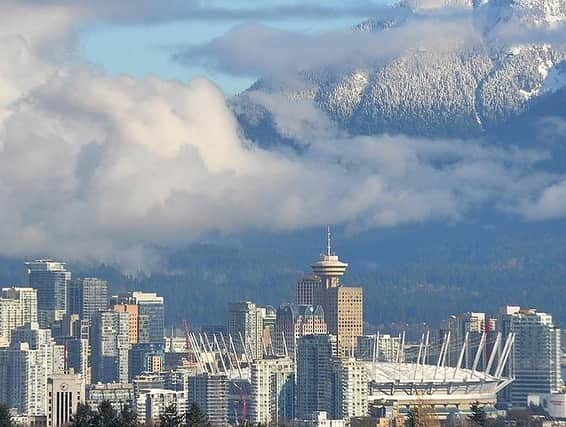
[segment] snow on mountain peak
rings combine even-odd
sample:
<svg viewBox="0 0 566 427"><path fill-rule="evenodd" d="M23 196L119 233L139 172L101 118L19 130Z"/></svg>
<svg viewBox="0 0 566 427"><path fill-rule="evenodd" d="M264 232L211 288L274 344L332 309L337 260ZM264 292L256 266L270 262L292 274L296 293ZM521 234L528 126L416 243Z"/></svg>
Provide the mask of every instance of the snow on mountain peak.
<svg viewBox="0 0 566 427"><path fill-rule="evenodd" d="M514 25L518 28L536 28L547 27L552 28L562 23L566 22L566 0L480 0L474 4L477 15L482 17L484 29L490 32L502 25Z"/></svg>

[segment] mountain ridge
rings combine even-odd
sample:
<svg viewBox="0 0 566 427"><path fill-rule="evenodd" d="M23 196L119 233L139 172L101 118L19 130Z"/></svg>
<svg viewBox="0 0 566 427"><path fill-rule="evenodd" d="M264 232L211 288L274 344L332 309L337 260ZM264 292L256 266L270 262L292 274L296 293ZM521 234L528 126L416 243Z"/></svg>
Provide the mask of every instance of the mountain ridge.
<svg viewBox="0 0 566 427"><path fill-rule="evenodd" d="M281 95L290 103L308 101L329 117L337 126L353 135L373 135L385 133L402 134L425 137L443 137L474 138L487 133L528 110L534 99L560 90L566 83L566 49L546 43L512 43L500 40L500 34L517 22L534 28L553 27L566 21L566 2L555 0L492 0L474 4L471 16L476 26L491 21L490 28L477 45L454 50L411 49L382 64L373 64L345 72L331 68L298 71L289 84L285 77L263 77L231 102L246 136L260 142L267 137L280 143L289 143L289 137L279 132L269 110L253 97L256 92ZM410 25L411 19L420 13L420 9L405 2L398 5L382 17L368 19L355 27L353 31L382 32L399 26ZM467 10L473 7L465 1L443 2L441 7L456 7Z"/></svg>

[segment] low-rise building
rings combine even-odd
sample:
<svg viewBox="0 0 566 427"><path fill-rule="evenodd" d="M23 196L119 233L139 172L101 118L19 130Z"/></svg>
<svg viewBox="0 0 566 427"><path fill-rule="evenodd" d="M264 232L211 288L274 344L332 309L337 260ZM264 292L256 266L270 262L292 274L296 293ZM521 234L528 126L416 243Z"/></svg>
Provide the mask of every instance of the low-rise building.
<svg viewBox="0 0 566 427"><path fill-rule="evenodd" d="M187 400L184 392L164 389L146 389L140 391L140 395L136 400L136 410L138 417L138 422L144 424L147 422L158 422L161 414L163 414L166 408L172 405L174 405L179 416L185 416L187 411Z"/></svg>

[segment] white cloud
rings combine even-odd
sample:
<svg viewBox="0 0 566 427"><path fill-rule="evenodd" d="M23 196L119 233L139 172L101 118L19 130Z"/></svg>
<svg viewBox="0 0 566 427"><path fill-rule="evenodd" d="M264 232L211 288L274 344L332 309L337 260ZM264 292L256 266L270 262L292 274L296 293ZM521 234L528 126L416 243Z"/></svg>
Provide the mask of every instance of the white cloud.
<svg viewBox="0 0 566 427"><path fill-rule="evenodd" d="M212 69L236 75L252 76L279 75L290 75L299 71L317 69L324 67L349 70L385 62L409 50L420 49L429 49L434 51L460 49L465 46L475 46L482 41L480 35L476 30L470 13L458 10L452 14L415 15L403 25L374 33L347 29L322 33L308 34L252 23L238 25L225 34L201 46L190 46L173 55L177 61L192 65L198 62Z"/></svg>
<svg viewBox="0 0 566 427"><path fill-rule="evenodd" d="M259 149L241 138L235 119L219 90L209 80L195 80L187 85L155 79L112 78L85 64L56 64L45 59L43 38L28 37L24 27L0 34L0 186L0 254L44 254L74 258L131 260L143 252L144 245L185 242L216 231L229 233L250 230L286 230L330 223L347 225L351 230L439 219L457 220L472 207L491 202L507 210L550 183L553 178L532 168L539 158L537 153L490 148L471 142L419 140L401 137L352 138L336 133L328 121L305 105L294 111L280 99L264 99L274 112L277 125L309 147L302 155ZM41 34L60 21L41 21L47 28L33 28Z"/></svg>

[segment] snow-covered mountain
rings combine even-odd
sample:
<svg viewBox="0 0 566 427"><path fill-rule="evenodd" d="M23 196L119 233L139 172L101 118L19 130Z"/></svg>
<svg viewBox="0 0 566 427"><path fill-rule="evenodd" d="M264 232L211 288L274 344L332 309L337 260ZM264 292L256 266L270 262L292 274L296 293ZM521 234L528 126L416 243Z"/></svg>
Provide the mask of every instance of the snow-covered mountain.
<svg viewBox="0 0 566 427"><path fill-rule="evenodd" d="M566 22L566 1L562 0L476 0L474 7L476 14L480 13L484 21L487 31L495 29L504 24L511 25L536 28L547 27L551 28Z"/></svg>
<svg viewBox="0 0 566 427"><path fill-rule="evenodd" d="M391 9L388 14L370 19L356 27L355 31L379 32L410 23L415 14L429 13L435 8L459 8L473 10L469 13L484 35L479 43L456 50L416 49L404 53L386 62L345 72L326 69L301 71L289 81L284 78L263 78L233 101L233 106L247 134L253 139L261 139L267 136L285 139L285 135L278 134L269 109L257 102L253 94L257 91L283 95L292 102L311 101L337 124L353 134L404 133L411 135L473 137L494 129L528 110L536 99L558 91L566 85L566 51L558 44L524 41L525 29L552 29L566 22L566 0L479 0L473 5L465 0L425 0L418 3L404 2ZM516 42L509 36L515 30L521 30L524 38Z"/></svg>

